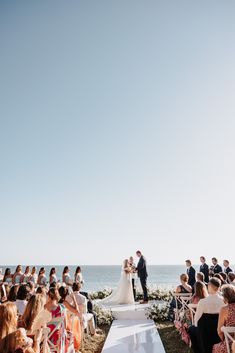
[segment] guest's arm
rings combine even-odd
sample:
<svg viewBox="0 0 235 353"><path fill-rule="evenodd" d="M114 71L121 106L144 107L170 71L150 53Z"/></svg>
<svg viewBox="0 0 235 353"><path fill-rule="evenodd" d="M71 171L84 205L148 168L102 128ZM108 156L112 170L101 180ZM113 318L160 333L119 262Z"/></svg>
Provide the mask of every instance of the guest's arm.
<svg viewBox="0 0 235 353"><path fill-rule="evenodd" d="M202 316L204 312L204 307L203 302L201 299L198 303L198 304L195 315L194 320L194 325L197 327L198 322L201 317Z"/></svg>
<svg viewBox="0 0 235 353"><path fill-rule="evenodd" d="M221 329L225 324L227 318L228 312L228 307L226 306L227 307L222 307L219 314L219 317L217 330L218 334L222 341L224 340L224 335Z"/></svg>

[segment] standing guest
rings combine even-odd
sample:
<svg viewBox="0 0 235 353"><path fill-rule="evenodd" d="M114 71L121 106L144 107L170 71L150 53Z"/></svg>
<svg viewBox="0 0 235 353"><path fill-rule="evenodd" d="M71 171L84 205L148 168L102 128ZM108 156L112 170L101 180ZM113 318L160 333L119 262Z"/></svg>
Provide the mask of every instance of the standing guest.
<svg viewBox="0 0 235 353"><path fill-rule="evenodd" d="M227 260L223 260L224 271L228 276L228 272L229 273L234 271L230 268L229 264L230 265L229 261Z"/></svg>
<svg viewBox="0 0 235 353"><path fill-rule="evenodd" d="M190 326L189 329L189 333L191 340L193 352L201 352L200 347L199 349L198 334L198 322L204 313L205 314L217 314L221 311L220 310L224 305L223 299L220 295L219 292L221 284L220 280L214 277L209 280L208 287L209 296L205 298L200 300L198 303L196 311L194 318L194 325Z"/></svg>
<svg viewBox="0 0 235 353"><path fill-rule="evenodd" d="M142 254L141 251L137 250L136 253L137 257L139 257L139 262L138 262L136 270L137 270L138 276L140 279L141 285L143 292L143 301L139 302L142 304L148 303L148 298L147 279L148 275L147 270L147 263L145 258Z"/></svg>
<svg viewBox="0 0 235 353"><path fill-rule="evenodd" d="M42 335L42 330L38 331L33 340L27 337L25 329L17 329L17 311L16 307L14 303L8 302L0 306L0 353L40 353L40 343Z"/></svg>
<svg viewBox="0 0 235 353"><path fill-rule="evenodd" d="M196 275L195 277L196 272L194 268L192 266L191 260L187 260L185 261L187 269L187 274L189 279L188 280L188 284L193 288L194 285L196 281Z"/></svg>
<svg viewBox="0 0 235 353"><path fill-rule="evenodd" d="M223 326L228 327L233 326L231 327L235 326L235 287L231 285L226 285L222 287L222 293L226 306L221 308L219 315L218 328L218 334L221 339L222 342L219 343L214 345L213 349L213 353L227 353L226 344L222 330L221 330Z"/></svg>
<svg viewBox="0 0 235 353"><path fill-rule="evenodd" d="M29 280L30 274L31 276L30 271L30 267L28 266L26 266L25 271L21 278L21 283L27 283Z"/></svg>
<svg viewBox="0 0 235 353"><path fill-rule="evenodd" d="M201 255L200 260L201 263L199 271L203 273L205 278L204 280L207 284L209 281L209 267L206 263L206 259L203 255L202 257Z"/></svg>
<svg viewBox="0 0 235 353"><path fill-rule="evenodd" d="M191 303L194 304L198 304L198 303L200 300L205 298L208 297L208 293L206 285L202 282L200 281L196 281L194 287L194 294L191 300Z"/></svg>
<svg viewBox="0 0 235 353"><path fill-rule="evenodd" d="M29 293L28 289L26 285L22 284L23 285L20 285L18 290L16 299L15 303L17 308L18 313L22 316L27 305L27 301L28 299Z"/></svg>
<svg viewBox="0 0 235 353"><path fill-rule="evenodd" d="M81 269L80 265L79 267L78 265L75 272L74 281L76 284L77 282L81 283L82 286L84 283L83 277Z"/></svg>
<svg viewBox="0 0 235 353"><path fill-rule="evenodd" d="M47 282L47 278L45 273L45 269L46 268L42 267L39 272L37 284L40 286L46 286Z"/></svg>
<svg viewBox="0 0 235 353"><path fill-rule="evenodd" d="M68 266L65 266L63 272L62 277L62 281L65 285L70 286L72 285L72 279L71 281L70 271Z"/></svg>
<svg viewBox="0 0 235 353"><path fill-rule="evenodd" d="M56 270L54 266L53 268L51 268L49 276L49 284L51 285L53 283L57 283L57 281Z"/></svg>
<svg viewBox="0 0 235 353"><path fill-rule="evenodd" d="M22 268L21 264L20 266L19 264L16 268L15 272L13 276L12 283L15 284L20 284L22 275L23 275Z"/></svg>
<svg viewBox="0 0 235 353"><path fill-rule="evenodd" d="M10 268L6 268L3 279L3 283L7 283L10 284L12 283L13 275L11 274L11 270Z"/></svg>
<svg viewBox="0 0 235 353"><path fill-rule="evenodd" d="M129 259L129 263L131 267L132 270L131 275L132 281L132 285L134 298L136 301L136 282L135 284L136 280L136 266L134 262L134 258L131 256Z"/></svg>
<svg viewBox="0 0 235 353"><path fill-rule="evenodd" d="M213 257L212 260L212 267L211 265L209 273L212 278L214 274L218 273L223 272L222 268L218 263L218 262L217 258Z"/></svg>
<svg viewBox="0 0 235 353"><path fill-rule="evenodd" d="M231 272L229 272L228 276L228 280L229 284L235 285L235 273Z"/></svg>
<svg viewBox="0 0 235 353"><path fill-rule="evenodd" d="M37 284L38 278L38 276L36 272L37 270L35 266L33 266L32 269L31 273L29 277L29 281L35 283L33 284Z"/></svg>

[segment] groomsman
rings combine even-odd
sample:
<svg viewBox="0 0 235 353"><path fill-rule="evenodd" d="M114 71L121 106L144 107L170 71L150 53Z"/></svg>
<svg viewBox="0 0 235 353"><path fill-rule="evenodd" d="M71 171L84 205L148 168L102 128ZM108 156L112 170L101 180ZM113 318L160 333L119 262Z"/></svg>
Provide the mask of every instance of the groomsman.
<svg viewBox="0 0 235 353"><path fill-rule="evenodd" d="M210 268L210 275L212 276L217 273L223 272L222 268L218 263L218 262L217 258L213 257L212 260L212 264L213 264Z"/></svg>
<svg viewBox="0 0 235 353"><path fill-rule="evenodd" d="M138 262L136 270L137 270L138 276L140 279L141 284L143 292L143 296L144 298L142 302L139 303L143 304L148 303L148 298L147 281L147 277L148 277L146 260L144 256L142 255L141 251L138 250L136 253L137 257L139 257L139 262Z"/></svg>
<svg viewBox="0 0 235 353"><path fill-rule="evenodd" d="M133 257L131 256L129 259L129 263L131 267L133 272L131 273L132 281L132 285L134 298L136 301L136 282L135 284L136 280L136 265L135 265Z"/></svg>
<svg viewBox="0 0 235 353"><path fill-rule="evenodd" d="M194 268L192 266L191 260L187 260L185 261L187 269L187 274L189 278L188 283L193 289L193 287L196 281L196 277L195 276L196 272Z"/></svg>
<svg viewBox="0 0 235 353"><path fill-rule="evenodd" d="M228 260L223 260L224 271L228 276L228 272L229 273L234 271L229 267L230 264Z"/></svg>
<svg viewBox="0 0 235 353"><path fill-rule="evenodd" d="M209 281L209 267L206 263L206 260L204 256L202 256L201 255L200 260L201 263L199 272L202 272L204 275L204 280L207 284Z"/></svg>

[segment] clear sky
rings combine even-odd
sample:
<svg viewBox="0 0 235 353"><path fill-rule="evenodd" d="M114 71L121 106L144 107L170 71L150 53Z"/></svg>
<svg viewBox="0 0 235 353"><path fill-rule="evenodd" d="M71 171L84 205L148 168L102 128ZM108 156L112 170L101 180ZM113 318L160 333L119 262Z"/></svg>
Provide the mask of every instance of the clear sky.
<svg viewBox="0 0 235 353"><path fill-rule="evenodd" d="M0 170L0 264L28 263L61 264L119 264L126 257L141 249L151 264L178 264L189 258L198 263L198 258L202 253L208 257L229 258L234 264L235 213L235 2L216 0L115 0L26 1L0 0Z"/></svg>

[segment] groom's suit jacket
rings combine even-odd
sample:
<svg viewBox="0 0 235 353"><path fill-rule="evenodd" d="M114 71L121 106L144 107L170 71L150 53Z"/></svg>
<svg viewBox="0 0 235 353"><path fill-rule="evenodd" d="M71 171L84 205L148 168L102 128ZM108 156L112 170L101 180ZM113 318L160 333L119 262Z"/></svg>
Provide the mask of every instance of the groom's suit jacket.
<svg viewBox="0 0 235 353"><path fill-rule="evenodd" d="M145 256L141 256L138 263L137 268L138 277L141 278L147 278L148 274L147 275L146 260L144 257Z"/></svg>

